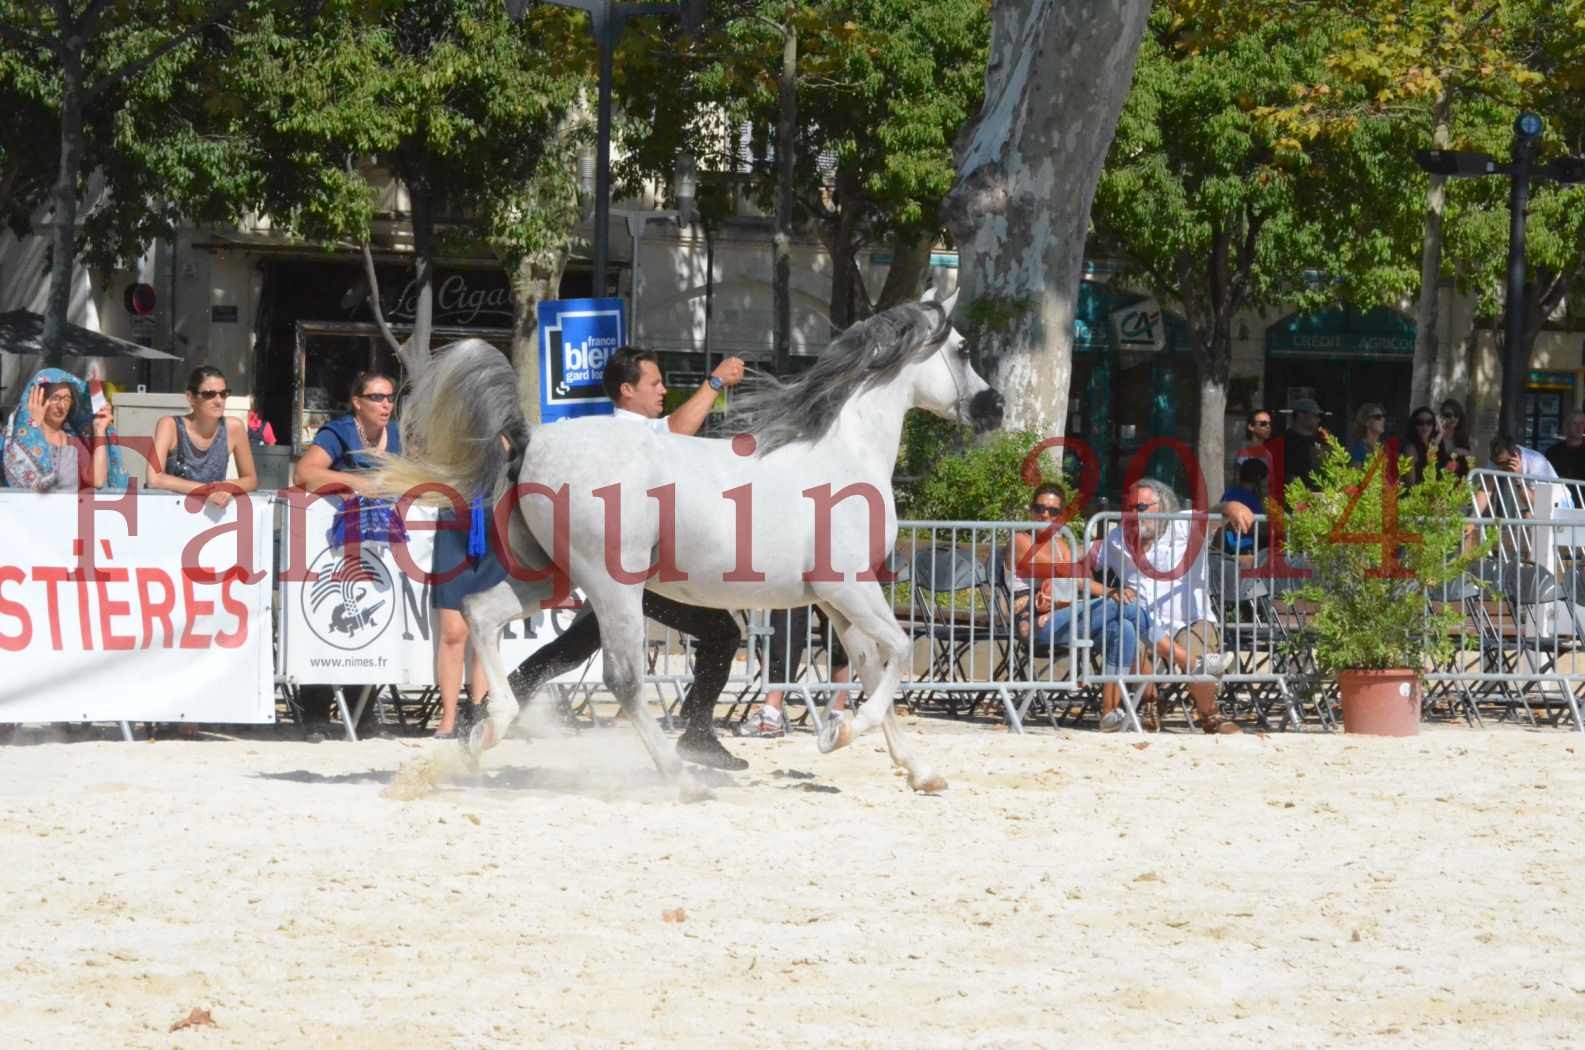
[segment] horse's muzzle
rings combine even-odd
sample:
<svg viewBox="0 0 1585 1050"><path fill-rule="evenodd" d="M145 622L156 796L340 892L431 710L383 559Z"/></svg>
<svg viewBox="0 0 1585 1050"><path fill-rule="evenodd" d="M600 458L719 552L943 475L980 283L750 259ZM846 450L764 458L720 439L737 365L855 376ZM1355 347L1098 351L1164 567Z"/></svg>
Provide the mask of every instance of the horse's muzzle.
<svg viewBox="0 0 1585 1050"><path fill-rule="evenodd" d="M1002 395L993 388L987 387L974 396L970 403L970 420L976 433L981 433L1001 427L1004 417L1005 401Z"/></svg>

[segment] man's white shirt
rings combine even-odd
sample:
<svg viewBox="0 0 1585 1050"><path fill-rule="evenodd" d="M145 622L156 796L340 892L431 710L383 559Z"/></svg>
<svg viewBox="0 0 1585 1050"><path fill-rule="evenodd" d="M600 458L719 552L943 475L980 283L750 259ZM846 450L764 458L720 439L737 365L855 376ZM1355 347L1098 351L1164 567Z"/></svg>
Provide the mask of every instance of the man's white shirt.
<svg viewBox="0 0 1585 1050"><path fill-rule="evenodd" d="M1177 519L1169 522L1159 537L1141 554L1157 575L1173 575L1173 579L1159 579L1140 571L1121 526L1115 527L1091 550L1092 568L1112 570L1123 587L1132 588L1152 618L1151 644L1199 620L1218 622L1207 593L1206 537L1202 530L1196 549L1190 554L1191 529L1189 520Z"/></svg>
<svg viewBox="0 0 1585 1050"><path fill-rule="evenodd" d="M619 407L615 407L613 414L616 418L638 421L646 425L652 430L659 433L671 433L666 417L662 417L653 419Z"/></svg>

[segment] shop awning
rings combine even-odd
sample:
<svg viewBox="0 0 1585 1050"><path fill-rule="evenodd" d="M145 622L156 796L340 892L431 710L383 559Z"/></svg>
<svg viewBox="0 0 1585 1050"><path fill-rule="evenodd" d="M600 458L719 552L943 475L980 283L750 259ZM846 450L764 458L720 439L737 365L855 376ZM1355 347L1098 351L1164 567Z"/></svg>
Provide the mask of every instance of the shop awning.
<svg viewBox="0 0 1585 1050"><path fill-rule="evenodd" d="M68 322L63 335L62 353L69 356L113 358L126 357L153 360L181 360L178 356L105 334ZM44 318L39 314L21 309L0 314L0 351L22 355L43 353Z"/></svg>
<svg viewBox="0 0 1585 1050"><path fill-rule="evenodd" d="M1388 307L1380 306L1362 312L1352 306L1339 306L1303 314L1294 313L1266 329L1266 352L1269 357L1320 359L1346 358L1357 359L1412 359L1415 338L1415 323Z"/></svg>

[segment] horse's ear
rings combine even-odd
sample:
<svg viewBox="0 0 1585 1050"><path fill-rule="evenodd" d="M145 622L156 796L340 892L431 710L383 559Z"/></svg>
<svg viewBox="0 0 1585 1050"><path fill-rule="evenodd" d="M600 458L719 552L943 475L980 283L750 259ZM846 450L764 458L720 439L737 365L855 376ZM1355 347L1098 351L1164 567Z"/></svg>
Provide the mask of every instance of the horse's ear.
<svg viewBox="0 0 1585 1050"><path fill-rule="evenodd" d="M959 290L955 289L950 296L945 299L941 304L945 314L950 318L954 311L956 303L959 297Z"/></svg>
<svg viewBox="0 0 1585 1050"><path fill-rule="evenodd" d="M922 303L930 303L936 301L937 295L933 282L924 292L920 301Z"/></svg>

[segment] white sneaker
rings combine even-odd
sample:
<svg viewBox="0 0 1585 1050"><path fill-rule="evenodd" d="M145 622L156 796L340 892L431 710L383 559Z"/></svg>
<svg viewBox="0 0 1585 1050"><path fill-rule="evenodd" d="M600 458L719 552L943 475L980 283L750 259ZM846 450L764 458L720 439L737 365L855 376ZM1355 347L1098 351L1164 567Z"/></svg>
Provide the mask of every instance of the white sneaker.
<svg viewBox="0 0 1585 1050"><path fill-rule="evenodd" d="M736 726L734 732L737 737L766 738L779 738L785 736L786 732L783 717L774 709L762 707L758 713Z"/></svg>
<svg viewBox="0 0 1585 1050"><path fill-rule="evenodd" d="M1104 733L1110 733L1117 732L1125 728L1127 724L1127 715L1123 707L1117 707L1101 717L1099 725L1100 731Z"/></svg>
<svg viewBox="0 0 1585 1050"><path fill-rule="evenodd" d="M1195 673L1219 678L1226 674L1236 663L1236 654L1226 653L1208 653L1201 656L1196 665Z"/></svg>

